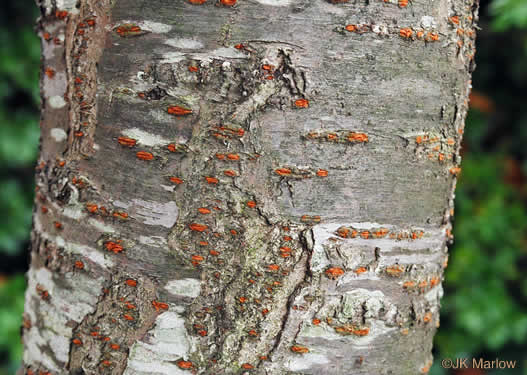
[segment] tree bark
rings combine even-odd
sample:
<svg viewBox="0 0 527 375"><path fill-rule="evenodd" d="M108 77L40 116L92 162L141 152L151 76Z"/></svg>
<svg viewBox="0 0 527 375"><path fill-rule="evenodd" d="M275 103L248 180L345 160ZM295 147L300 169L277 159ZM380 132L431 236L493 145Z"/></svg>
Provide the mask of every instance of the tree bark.
<svg viewBox="0 0 527 375"><path fill-rule="evenodd" d="M473 60L477 3L472 0L397 1L391 0L207 0L42 0L40 30L43 50L41 145L24 322L24 365L20 373L85 374L416 374L428 372L432 362L432 340L439 323L441 280L447 262L454 194Z"/></svg>

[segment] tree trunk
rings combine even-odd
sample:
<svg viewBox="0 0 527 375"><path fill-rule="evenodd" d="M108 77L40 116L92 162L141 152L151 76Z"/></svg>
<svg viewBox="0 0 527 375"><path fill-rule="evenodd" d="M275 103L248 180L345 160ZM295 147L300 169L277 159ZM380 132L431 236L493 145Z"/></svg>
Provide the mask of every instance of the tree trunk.
<svg viewBox="0 0 527 375"><path fill-rule="evenodd" d="M40 27L43 52L41 145L24 326L24 373L79 374L425 374L432 364L432 342L439 320L442 275L446 264L455 185L472 68L477 4L472 0L331 0L148 0L43 0Z"/></svg>

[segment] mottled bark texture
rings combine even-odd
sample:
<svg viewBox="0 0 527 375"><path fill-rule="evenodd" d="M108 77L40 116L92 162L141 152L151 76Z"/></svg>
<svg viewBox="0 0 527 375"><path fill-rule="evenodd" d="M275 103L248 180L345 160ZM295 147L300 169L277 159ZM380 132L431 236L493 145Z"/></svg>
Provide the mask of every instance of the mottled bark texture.
<svg viewBox="0 0 527 375"><path fill-rule="evenodd" d="M41 154L37 172L37 193L23 335L25 348L23 374L84 374L416 374L429 372L432 340L439 323L441 280L446 263L455 185L473 61L477 4L472 0L238 0L43 0L40 27L43 48Z"/></svg>

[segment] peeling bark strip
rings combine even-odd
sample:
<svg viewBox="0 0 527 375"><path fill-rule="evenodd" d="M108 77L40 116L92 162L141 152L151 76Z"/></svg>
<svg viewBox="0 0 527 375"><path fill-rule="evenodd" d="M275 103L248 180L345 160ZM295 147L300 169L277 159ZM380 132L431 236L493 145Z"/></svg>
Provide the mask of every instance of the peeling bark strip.
<svg viewBox="0 0 527 375"><path fill-rule="evenodd" d="M43 46L41 159L37 168L37 190L32 239L33 247L24 321L24 374L153 374L420 374L430 369L432 339L439 322L439 302L453 212L453 200L473 59L477 4L471 0L406 1L288 0L196 0L139 2L132 0L41 0L40 34Z"/></svg>

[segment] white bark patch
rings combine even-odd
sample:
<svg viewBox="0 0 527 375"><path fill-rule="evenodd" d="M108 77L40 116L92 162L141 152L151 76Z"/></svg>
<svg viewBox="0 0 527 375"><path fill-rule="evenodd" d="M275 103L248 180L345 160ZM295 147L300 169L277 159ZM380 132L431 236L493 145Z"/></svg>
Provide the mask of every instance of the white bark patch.
<svg viewBox="0 0 527 375"><path fill-rule="evenodd" d="M189 372L180 369L175 363L170 363L181 358L186 358L191 350L194 350L194 344L188 336L186 330L184 317L175 311L178 306L171 304L168 311L158 316L155 322L155 327L149 331L144 341L138 341L132 346L128 360L127 367L124 372L125 375L136 375L144 373L151 374L164 374L168 375L177 374L185 375Z"/></svg>
<svg viewBox="0 0 527 375"><path fill-rule="evenodd" d="M163 226L167 228L172 228L176 222L178 217L178 208L175 202L171 201L164 203L134 199L132 202L134 203L135 213L133 217L148 225L156 225Z"/></svg>
<svg viewBox="0 0 527 375"><path fill-rule="evenodd" d="M389 334L392 332L397 330L398 328L394 326L388 326L381 320L371 320L369 327L369 334L364 336L346 335L338 334L333 328L324 323L317 326L307 324L303 324L300 332L296 340L300 343L311 338L321 338L325 340L341 342L343 346L349 345L350 348L367 348L377 337ZM308 348L313 352L322 351L326 349L325 345L319 348L315 345L313 345Z"/></svg>
<svg viewBox="0 0 527 375"><path fill-rule="evenodd" d="M204 47L203 43L201 41L193 39L185 38L174 38L172 39L167 39L164 43L170 46L181 49L200 49Z"/></svg>
<svg viewBox="0 0 527 375"><path fill-rule="evenodd" d="M58 109L63 108L66 104L65 100L64 100L63 96L55 95L53 96L52 96L48 99L49 105L53 108Z"/></svg>
<svg viewBox="0 0 527 375"><path fill-rule="evenodd" d="M54 58L55 56L55 51L62 51L62 48L58 46L53 43L43 43L41 48L43 60L50 60ZM52 23L47 29L48 32L52 33L55 31L56 27Z"/></svg>
<svg viewBox="0 0 527 375"><path fill-rule="evenodd" d="M67 318L80 323L86 314L93 311L98 299L97 295L93 295L94 291L99 291L102 287L102 279L94 279L83 273L70 273L72 272L66 274L64 279L68 284L72 286L73 292L69 289L62 288L56 289L52 298L55 305Z"/></svg>
<svg viewBox="0 0 527 375"><path fill-rule="evenodd" d="M175 190L175 186L164 185L162 184L159 186L166 191L173 192Z"/></svg>
<svg viewBox="0 0 527 375"><path fill-rule="evenodd" d="M43 84L43 91L46 98L57 96L63 96L66 91L67 83L67 78L65 72L55 72L53 78L49 78L46 74L44 77Z"/></svg>
<svg viewBox="0 0 527 375"><path fill-rule="evenodd" d="M44 351L39 348L47 345L52 352L54 357L60 362L67 363L69 354L70 342L72 335L72 329L67 326L68 321L73 320L79 323L85 315L94 311L98 296L94 293L102 289L103 279L93 279L81 273L67 273L63 281L67 284L63 287L59 286L53 281L53 274L46 268L32 269L28 270L28 287L26 291L26 311L34 324L24 337L24 341L27 349L24 353L24 361L29 364L40 363L51 370L59 372L62 370L58 363ZM42 326L37 326L36 306L35 301L41 298L36 291L37 285L46 290L50 296L48 300L39 302L39 316Z"/></svg>
<svg viewBox="0 0 527 375"><path fill-rule="evenodd" d="M56 0L56 4L58 9L67 11L70 13L74 14L78 14L80 10L76 7L78 0Z"/></svg>
<svg viewBox="0 0 527 375"><path fill-rule="evenodd" d="M43 238L53 242L57 244L57 246L64 248L65 251L70 253L82 255L104 268L109 268L113 266L112 260L105 257L105 255L98 250L94 248L84 245L71 242L67 242L61 237L50 234L43 231L42 226L37 215L33 217L34 228Z"/></svg>
<svg viewBox="0 0 527 375"><path fill-rule="evenodd" d="M342 224L330 223L332 224L325 224L315 225L313 228L313 236L314 242L313 251L310 268L314 271L317 272L321 271L328 267L330 262L326 255L324 250L323 245L330 237L335 237L334 233Z"/></svg>
<svg viewBox="0 0 527 375"><path fill-rule="evenodd" d="M212 57L227 58L235 58L248 59L247 55L232 47L230 48L222 47L211 51L208 55L208 56L207 60L212 61ZM202 59L205 60L205 58Z"/></svg>
<svg viewBox="0 0 527 375"><path fill-rule="evenodd" d="M173 27L173 26L157 22L146 20L139 21L133 20L127 19L129 20L120 20L113 25L107 25L106 28L109 31L121 24L129 23L138 25L142 30L148 31L154 33L166 33L170 31Z"/></svg>
<svg viewBox="0 0 527 375"><path fill-rule="evenodd" d="M379 315L380 310L387 307L391 304L385 302L384 294L380 290L371 291L359 288L344 294L342 302L342 315L351 318L358 312L362 311L366 307L367 312L363 314L364 319L374 318Z"/></svg>
<svg viewBox="0 0 527 375"><path fill-rule="evenodd" d="M255 0L259 3L264 5L273 6L279 6L277 7L287 6L292 3L292 0Z"/></svg>
<svg viewBox="0 0 527 375"><path fill-rule="evenodd" d="M364 247L379 248L381 256L379 263L379 269L394 263L407 264L431 262L438 262L443 256L440 251L443 245L445 237L445 231L443 227L436 229L429 229L417 227L412 227L411 230L423 230L424 234L423 238L413 240L409 239L396 240L388 237L380 238L372 238L364 239L359 236L355 238L341 238L336 235L337 229L342 226L355 227L353 228L368 230L382 227L391 230L399 231L396 226L376 223L365 222L361 223L330 223L317 225L313 227L313 235L314 239L313 254L311 262L311 269L317 273L327 268L331 263L327 256L324 245L329 243L328 238L338 238L344 245L349 244L355 247ZM429 252L429 254L399 254L401 248L412 251ZM355 275L348 277L344 275L339 282L339 285L355 278ZM351 260L353 254L351 251L348 260ZM373 275L362 275L369 277L376 277ZM347 248L345 245L343 248L344 252Z"/></svg>
<svg viewBox="0 0 527 375"><path fill-rule="evenodd" d="M399 254L395 255L391 255L382 251L380 251L381 257L379 261L377 269L382 269L389 266L393 265L395 263L402 265L421 264L440 264L445 255L440 252L436 252L429 254L403 255ZM436 249L439 250L439 248Z"/></svg>
<svg viewBox="0 0 527 375"><path fill-rule="evenodd" d="M158 135L152 134L144 131L138 128L133 128L127 129L122 130L122 134L127 137L135 139L142 145L150 147L161 146L165 146L170 143L170 141Z"/></svg>
<svg viewBox="0 0 527 375"><path fill-rule="evenodd" d="M52 128L50 131L50 136L57 142L61 142L67 139L67 134L63 129L59 128Z"/></svg>
<svg viewBox="0 0 527 375"><path fill-rule="evenodd" d="M177 63L185 59L185 54L181 52L167 52L169 53L164 53L162 57L163 58L162 63L171 63L169 64Z"/></svg>
<svg viewBox="0 0 527 375"><path fill-rule="evenodd" d="M291 371L299 371L306 370L310 369L313 365L323 365L329 363L329 359L325 355L321 354L311 353L307 353L300 356L296 356L290 359L286 363L286 367Z"/></svg>
<svg viewBox="0 0 527 375"><path fill-rule="evenodd" d="M68 335L70 338L72 330L69 328L62 328L57 325L58 332L55 333L47 328L40 329L33 326L29 331L24 334L24 342L26 346L23 357L24 363L29 364L41 364L48 369L57 372L61 371L59 367L50 356L43 352L40 348L51 342L53 343L53 352L56 358L66 363L68 359L69 341ZM61 322L58 324L65 323L67 322Z"/></svg>
<svg viewBox="0 0 527 375"><path fill-rule="evenodd" d="M165 24L157 22L145 20L138 23L138 24L142 29L147 30L154 33L165 33L169 32L172 28L172 26L170 25Z"/></svg>
<svg viewBox="0 0 527 375"><path fill-rule="evenodd" d="M364 336L348 335L343 335L336 332L334 327L322 321L319 325L314 325L307 321L301 324L300 331L296 337L295 341L309 348L309 352L300 356L290 352L284 362L285 366L292 371L305 371L317 366L325 364L329 362L328 358L333 359L335 354L330 347L348 347L350 352L359 349L365 350L369 348L373 342L381 336L389 335L398 329L395 325L387 326L384 321L378 319L368 318L366 320L369 330L368 334ZM354 296L350 296L351 299L360 295L360 302L357 307L362 309L361 303L367 303L367 311L379 309L384 305L378 300L384 296L380 291L372 292L362 289ZM327 341L335 342L327 346ZM338 315L337 319L346 317ZM370 297L377 301L371 302ZM391 304L388 312L391 314Z"/></svg>
<svg viewBox="0 0 527 375"><path fill-rule="evenodd" d="M77 1L78 0L56 0L56 6L58 10L65 10L73 14L78 14L80 10L76 7ZM46 14L50 15L53 9L54 9L54 5L52 1L53 0L44 0L43 5L46 9Z"/></svg>
<svg viewBox="0 0 527 375"><path fill-rule="evenodd" d="M200 295L201 285L201 281L197 279L189 278L173 280L168 281L164 288L166 290L170 293L174 295L190 297L195 298Z"/></svg>
<svg viewBox="0 0 527 375"><path fill-rule="evenodd" d="M105 257L105 255L96 249L88 246L65 241L61 237L57 237L56 240L57 245L64 247L65 250L71 253L76 254L82 255L104 268L108 268L113 267L114 263L111 259Z"/></svg>
<svg viewBox="0 0 527 375"><path fill-rule="evenodd" d="M112 202L114 206L119 207L125 209L129 208L131 205L130 203L126 203L121 201L116 200Z"/></svg>
<svg viewBox="0 0 527 375"><path fill-rule="evenodd" d="M85 217L86 215L84 212L83 206L81 205L77 205L73 206L68 206L64 208L62 214L67 217L77 220L79 220Z"/></svg>
<svg viewBox="0 0 527 375"><path fill-rule="evenodd" d="M57 246L64 248L68 252L85 256L89 259L103 267L109 267L113 266L113 262L104 258L104 255L99 253L96 249L86 246L78 244L70 243L72 242L67 243L63 238L58 236L54 237L43 232L40 234L45 238L56 242Z"/></svg>
<svg viewBox="0 0 527 375"><path fill-rule="evenodd" d="M443 294L443 289L441 284L439 284L427 292L424 296L425 300L432 306L436 309L440 308L439 307L440 299L442 298Z"/></svg>
<svg viewBox="0 0 527 375"><path fill-rule="evenodd" d="M93 218L89 218L88 221L89 225L93 226L93 227L102 232L113 233L115 232L115 229L111 226L103 222Z"/></svg>
<svg viewBox="0 0 527 375"><path fill-rule="evenodd" d="M243 53L236 49L232 47L230 48L222 47L212 51L204 53L188 53L176 52L174 51L162 53L162 63L176 63L187 58L190 58L203 61L211 62L215 59L247 59L248 57Z"/></svg>
<svg viewBox="0 0 527 375"><path fill-rule="evenodd" d="M379 35L387 35L389 34L389 30L387 26L388 25L382 24L374 24L376 25L372 25L372 32L373 32Z"/></svg>
<svg viewBox="0 0 527 375"><path fill-rule="evenodd" d="M420 21L421 26L426 29L433 28L435 29L437 26L437 24L433 16L423 16Z"/></svg>
<svg viewBox="0 0 527 375"><path fill-rule="evenodd" d="M359 275L353 272L348 272L343 275L338 279L337 283L337 287L342 288L346 288L347 284L351 284L354 282L359 278L362 280L380 280L381 278L374 272L366 271L368 272L362 273Z"/></svg>

